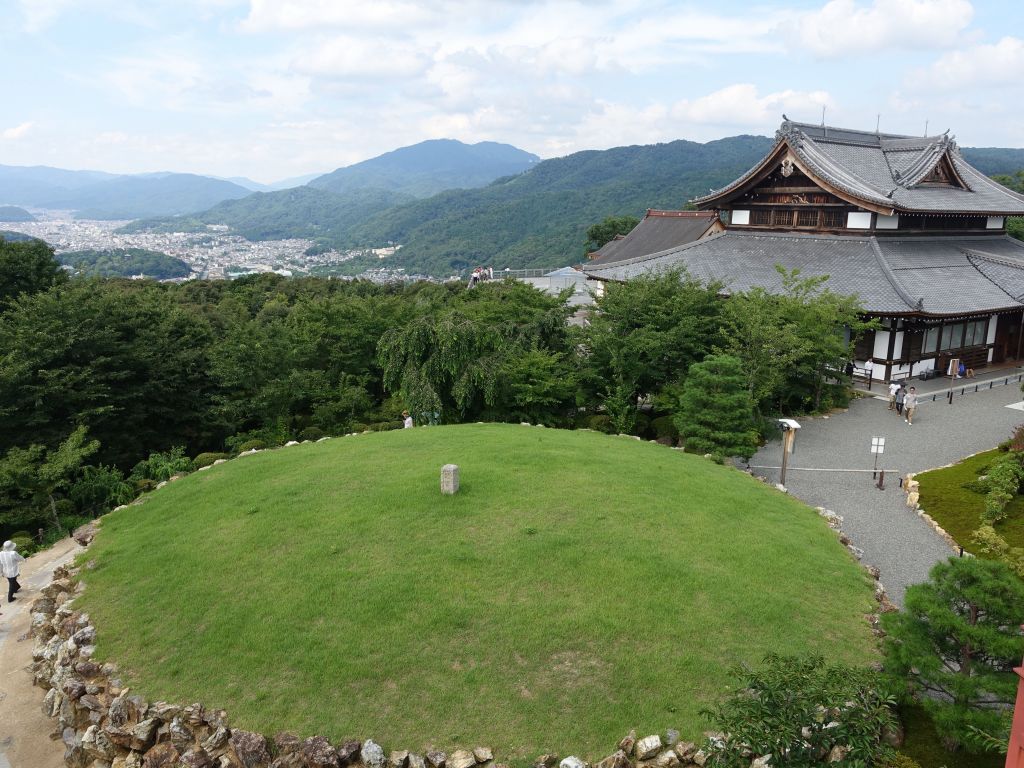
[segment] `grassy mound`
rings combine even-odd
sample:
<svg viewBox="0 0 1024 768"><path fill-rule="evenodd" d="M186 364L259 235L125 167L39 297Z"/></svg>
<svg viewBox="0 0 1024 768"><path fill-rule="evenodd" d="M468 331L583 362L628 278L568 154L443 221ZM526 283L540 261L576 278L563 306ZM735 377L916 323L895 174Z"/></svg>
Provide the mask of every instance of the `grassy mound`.
<svg viewBox="0 0 1024 768"><path fill-rule="evenodd" d="M722 691L729 666L776 652L821 652L850 663L871 660L873 644L864 615L873 603L866 578L813 510L734 470L652 444L597 434L503 425L463 425L364 435L244 457L171 484L140 505L109 515L87 558L96 561L80 603L100 629L99 657L118 660L128 682L149 697L226 707L240 728L378 739L390 748L487 744L507 759L530 757L546 750L600 758L633 725L648 733L676 726L695 738L705 726L696 712ZM461 466L462 491L452 498L439 495L440 466L451 461Z"/></svg>

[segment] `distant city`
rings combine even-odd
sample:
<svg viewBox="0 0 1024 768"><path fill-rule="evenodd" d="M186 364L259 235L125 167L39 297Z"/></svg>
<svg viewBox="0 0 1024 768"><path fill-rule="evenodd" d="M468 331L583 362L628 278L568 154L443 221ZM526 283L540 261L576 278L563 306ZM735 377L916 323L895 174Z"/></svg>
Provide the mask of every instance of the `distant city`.
<svg viewBox="0 0 1024 768"><path fill-rule="evenodd" d="M73 251L142 248L167 254L186 262L194 273L187 279L230 279L248 274L272 272L286 276L317 275L367 279L376 282L412 281L430 279L426 276L406 274L404 267L388 267L385 260L396 252L400 246L306 254L315 245L312 240L299 238L253 241L232 233L227 225L208 225L206 233L124 233L116 232L128 221L76 219L70 211L34 211L37 222L1 222L0 228L42 239L54 247L57 255ZM372 268L353 274L342 266L359 256L375 256L382 261L380 268Z"/></svg>

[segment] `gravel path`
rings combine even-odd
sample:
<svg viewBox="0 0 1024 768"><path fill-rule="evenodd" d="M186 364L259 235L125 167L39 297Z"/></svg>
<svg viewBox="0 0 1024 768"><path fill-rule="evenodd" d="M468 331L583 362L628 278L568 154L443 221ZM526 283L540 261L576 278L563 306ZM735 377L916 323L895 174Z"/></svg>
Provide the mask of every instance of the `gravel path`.
<svg viewBox="0 0 1024 768"><path fill-rule="evenodd" d="M0 622L0 768L63 768L64 745L59 739L55 741L48 737L55 729L55 722L44 715L41 710L44 691L32 685L32 677L28 670L31 664L32 641L27 636L31 620L28 607L39 595L39 590L50 582L53 571L56 567L69 561L83 549L71 539L64 539L53 547L31 557L22 566L22 592L13 604L6 603L7 583L4 578Z"/></svg>
<svg viewBox="0 0 1024 768"><path fill-rule="evenodd" d="M844 517L843 529L864 553L863 563L879 567L882 581L892 601L901 607L906 587L925 580L933 564L954 554L949 545L905 504L905 495L899 485L899 476L941 466L992 447L1008 437L1014 427L1024 421L1024 411L1005 407L1024 400L1019 384L1011 384L960 396L958 387L951 406L942 394L937 401L920 404L911 427L888 408L887 400L870 397L855 401L847 412L828 417L802 420L786 476L789 493L812 505L828 508ZM751 461L754 473L778 482L778 471L757 466L777 467L781 461L781 443L775 440L760 450ZM886 437L885 450L877 466L887 469L884 492L877 489L871 473L834 471L838 469L872 469L874 457L869 452L872 436ZM946 383L928 382L917 388L929 393L949 387ZM833 471L810 471L802 468L821 468Z"/></svg>

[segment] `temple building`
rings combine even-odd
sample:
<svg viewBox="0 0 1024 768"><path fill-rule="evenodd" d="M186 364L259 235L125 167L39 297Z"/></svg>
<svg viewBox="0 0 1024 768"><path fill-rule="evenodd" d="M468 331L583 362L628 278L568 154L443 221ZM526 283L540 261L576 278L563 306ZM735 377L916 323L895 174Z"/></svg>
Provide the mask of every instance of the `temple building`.
<svg viewBox="0 0 1024 768"><path fill-rule="evenodd" d="M717 213L713 210L701 211L669 211L648 209L643 219L626 235L620 235L597 250L588 254L589 266L594 266L615 263L684 245L715 233L724 231L725 227Z"/></svg>
<svg viewBox="0 0 1024 768"><path fill-rule="evenodd" d="M785 119L766 158L730 184L692 202L706 215L712 212L722 223L722 229L667 246L650 237L651 247L626 248L633 233L602 248L583 269L590 278L621 281L649 272L683 268L700 281L721 281L731 293L758 286L770 291L783 289L776 265L800 271L802 276L828 275L826 287L837 293L857 295L867 315L879 319L883 328L863 337L856 346L857 366L873 357L875 378L886 379L937 370L944 373L949 360L957 357L973 368L1022 359L1024 338L1024 244L1006 235L1006 217L1024 215L1024 196L1005 188L966 163L950 135L911 137L798 123Z"/></svg>

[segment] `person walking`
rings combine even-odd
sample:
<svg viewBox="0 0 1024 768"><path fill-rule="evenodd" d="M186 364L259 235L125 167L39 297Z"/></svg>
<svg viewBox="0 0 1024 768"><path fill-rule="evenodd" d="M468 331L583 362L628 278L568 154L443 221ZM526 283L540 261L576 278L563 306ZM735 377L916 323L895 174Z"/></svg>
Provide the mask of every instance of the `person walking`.
<svg viewBox="0 0 1024 768"><path fill-rule="evenodd" d="M0 553L0 570L4 576L8 581L8 603L12 602L16 600L15 594L20 591L21 587L17 579L20 573L20 563L24 562L25 558L20 555L16 550L16 543L9 540L4 542L2 550Z"/></svg>
<svg viewBox="0 0 1024 768"><path fill-rule="evenodd" d="M403 411L403 429L409 429L414 427L413 419L408 411Z"/></svg>
<svg viewBox="0 0 1024 768"><path fill-rule="evenodd" d="M897 415L902 415L906 393L906 389L904 385L900 384L894 396L893 401Z"/></svg>
<svg viewBox="0 0 1024 768"><path fill-rule="evenodd" d="M896 381L891 381L889 385L889 411L895 410L896 396L902 385Z"/></svg>
<svg viewBox="0 0 1024 768"><path fill-rule="evenodd" d="M915 388L911 386L904 399L905 417L908 425L912 425L912 421L914 413L916 410L918 400Z"/></svg>

